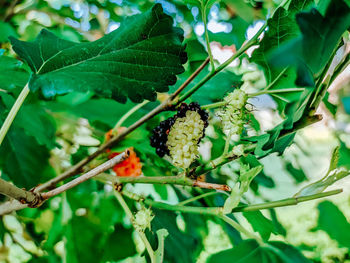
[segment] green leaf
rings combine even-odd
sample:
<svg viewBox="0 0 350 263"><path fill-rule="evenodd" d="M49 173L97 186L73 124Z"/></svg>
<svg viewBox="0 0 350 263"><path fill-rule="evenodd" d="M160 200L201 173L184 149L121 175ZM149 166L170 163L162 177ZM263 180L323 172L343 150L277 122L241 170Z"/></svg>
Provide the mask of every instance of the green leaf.
<svg viewBox="0 0 350 263"><path fill-rule="evenodd" d="M263 239L263 240L267 241L272 233L277 233L273 224L272 221L267 218L259 211L253 211L251 212L243 212L243 215L248 221L256 232L258 232Z"/></svg>
<svg viewBox="0 0 350 263"><path fill-rule="evenodd" d="M350 248L350 235L349 237L350 229L350 225L343 213L339 209L338 207L329 201L324 201L318 205L319 215L318 220L318 224L316 229L326 231L330 237L338 242L340 246Z"/></svg>
<svg viewBox="0 0 350 263"><path fill-rule="evenodd" d="M350 169L350 150L346 145L344 142L340 141L340 146L339 153L340 151L340 156L338 164L338 166L342 166L348 168L346 169Z"/></svg>
<svg viewBox="0 0 350 263"><path fill-rule="evenodd" d="M287 67L290 65L284 65L284 67L277 67L271 63L269 59L270 53L274 51L300 35L300 31L295 19L295 14L308 7L313 1L309 0L305 1L301 0L290 1L288 10L280 6L274 13L272 18L267 21L268 29L258 48L254 52L252 56L251 61L260 65L264 71L267 82L270 86L271 91L275 89L280 90L284 90L291 89L296 87L295 83L297 78L297 70L292 67ZM307 95L300 91L298 92L285 92L272 95L278 104L279 111L284 115L284 111L286 104L296 102ZM308 83L314 80L304 81Z"/></svg>
<svg viewBox="0 0 350 263"><path fill-rule="evenodd" d="M145 99L155 100L157 92L164 92L168 90L168 86L176 83L176 75L184 71L182 64L186 62L187 57L182 44L183 36L183 31L172 26L173 22L170 16L164 14L160 4L156 4L152 9L142 14L133 16L125 20L122 26L111 33L93 42L83 43L75 43L58 38L47 30L42 30L34 42L24 42L11 37L13 48L20 57L27 62L33 72L30 81L29 86L32 91L41 90L45 98L74 91L93 91L101 96L110 97L124 103L128 97L135 102L140 102Z"/></svg>
<svg viewBox="0 0 350 263"><path fill-rule="evenodd" d="M276 250L272 250L274 251L276 255L280 257L277 261L277 262L296 263L311 263L311 261L305 257L303 255L298 249L288 244L278 241L273 241L268 243L281 252L277 252ZM281 261L278 260L283 260Z"/></svg>
<svg viewBox="0 0 350 263"><path fill-rule="evenodd" d="M30 189L40 183L45 174L48 163L49 153L48 149L44 146L39 146L34 136L28 136L22 128L12 127L10 131L7 134L5 139L0 148L0 166L4 174L8 176L18 187L23 187Z"/></svg>
<svg viewBox="0 0 350 263"><path fill-rule="evenodd" d="M294 167L292 163L288 162L285 166L286 169L293 178L295 179L296 183L300 183L306 180L307 179L306 175L302 169L296 168Z"/></svg>
<svg viewBox="0 0 350 263"><path fill-rule="evenodd" d="M48 113L44 109L39 103L28 103L23 105L17 115L12 125L14 127L23 128L26 134L35 138L39 145L45 145L48 149L52 149L55 145L55 135L56 129L54 121ZM15 102L15 99L10 95L5 93L3 94L0 93L0 98L5 105L7 109L10 109ZM5 115L1 117L5 118Z"/></svg>
<svg viewBox="0 0 350 263"><path fill-rule="evenodd" d="M299 36L300 32L297 24L295 20L295 14L302 10L306 7L312 2L311 0L303 1L296 0L290 2L289 11L281 7L277 9L274 13L272 18L267 21L268 29L265 33L264 37L260 43L259 48L254 51L250 60L260 65L264 70L266 78L268 83L271 83L274 79L278 77L282 70L274 68L267 59L267 55L272 51L290 40L295 38ZM283 78L290 78L286 74L281 77Z"/></svg>
<svg viewBox="0 0 350 263"><path fill-rule="evenodd" d="M125 229L120 225L116 225L113 233L107 239L105 244L102 249L103 250L103 254L102 258L103 262L108 261L115 261L123 259L134 255L137 251L134 243L132 237L133 229Z"/></svg>
<svg viewBox="0 0 350 263"><path fill-rule="evenodd" d="M55 127L45 111L35 104L25 104L13 123L0 147L0 168L5 175L18 186L29 189L37 185L45 178L49 178L52 174L53 170L48 165L48 160L50 156L49 149L55 146ZM5 93L0 93L0 126L6 117L9 110L12 106L14 102L14 98L10 95Z"/></svg>
<svg viewBox="0 0 350 263"><path fill-rule="evenodd" d="M210 263L225 263L229 262L242 263L246 262L247 263L260 263L265 262L267 261L262 261L263 257L262 252L258 244L253 240L245 240L237 246L231 249L225 250L213 255L209 258L207 262Z"/></svg>
<svg viewBox="0 0 350 263"><path fill-rule="evenodd" d="M332 104L334 103L329 102L329 94L328 90L322 100L323 103L326 107L328 111L332 114L334 118L336 117L337 109L338 109L338 105Z"/></svg>
<svg viewBox="0 0 350 263"><path fill-rule="evenodd" d="M14 58L4 56L0 56L0 89L9 90L10 90L17 87L24 87L28 80L30 75L28 71L28 67L20 61Z"/></svg>
<svg viewBox="0 0 350 263"><path fill-rule="evenodd" d="M8 37L10 36L17 37L19 37L18 36L14 28L8 23L1 21L0 22L0 43L7 42L9 41Z"/></svg>

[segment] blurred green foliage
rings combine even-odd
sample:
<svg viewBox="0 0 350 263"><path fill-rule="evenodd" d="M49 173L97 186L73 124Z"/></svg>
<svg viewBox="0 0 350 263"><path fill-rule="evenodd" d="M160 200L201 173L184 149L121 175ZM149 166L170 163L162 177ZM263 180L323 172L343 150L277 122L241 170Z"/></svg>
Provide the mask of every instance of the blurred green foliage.
<svg viewBox="0 0 350 263"><path fill-rule="evenodd" d="M106 87L120 89L120 80L111 79L114 85L84 74L88 68L77 68L74 82L69 76L54 75L67 58L61 56L46 73L50 75L39 87L47 85L50 95L74 91L64 95L50 98L38 91L31 93L20 111L0 148L0 175L18 186L29 189L59 174L94 150L104 140L104 136L126 112L144 98L155 99L155 94L149 90L165 91L168 85L171 92L182 84L207 57L200 10L190 1L89 0L85 1L63 0L1 0L0 6L0 124L4 121L19 92L30 78L35 83L36 73L33 62L44 43L57 54L61 51L54 43L64 43L77 48L72 57L79 57L82 51L79 46L92 48L83 54L88 61L97 43L121 45L134 37L138 43L140 35L133 35L149 28L147 20L156 1L170 17L160 30L172 31L171 37L140 46L177 54L173 62L165 56L171 70L143 72L143 67L116 68L126 76L136 70L141 75L136 83L122 82L123 90L113 95L122 102L127 97L132 98L123 105L110 98L100 98ZM331 113L325 110L326 117L338 125L326 129L334 138L308 144L302 140L313 138L293 133L281 136L296 126L308 113L308 108L321 92L315 80L327 66L334 50L348 41L349 15L349 3L338 0L330 1L263 1L224 0L213 3L208 11L209 35L212 45L222 52L235 52L251 36L250 32L266 19L268 27L263 39L250 58L247 54L208 82L189 99L202 105L220 101L229 92L244 84L257 91L267 87L271 90L290 89L307 86L303 92L293 91L272 95L268 104L261 107L258 100L264 101L264 96L252 101L250 123L255 129L247 129L241 143L257 143L256 152L208 173L205 181L232 184L240 176L239 166L244 164L252 168L265 165L264 169L253 179L244 202L248 204L284 198L296 192L297 186L307 184L311 176L315 180L325 172L317 170L329 165L331 146L340 145L338 167L349 167L350 160L349 139L350 90L347 84L336 89L337 101L329 101L332 96L326 95L324 102ZM97 181L91 180L48 201L36 209L27 209L2 217L0 224L1 247L0 262L149 262L141 241L112 193L112 188ZM291 225L284 225L278 210L247 212L232 218L256 232L267 242L265 246L247 238L218 218L155 209L151 229L146 232L153 248L157 248L156 230L166 228L170 234L165 240L165 262L322 262L322 256L307 255L308 244L297 244L287 238ZM144 176L176 175L177 169L155 154L148 141L151 130L171 114L165 111L125 138L114 150L119 151L132 146L142 160ZM338 207L329 201L318 204L318 220L308 231L324 231L336 244L336 248L350 248L348 219ZM203 194L207 190L159 185L127 185L132 189L147 197L172 203ZM220 124L212 110L210 130L204 140L212 160L221 155L225 140ZM148 103L126 121L123 126L130 125L163 101L161 94L155 102ZM195 206L223 206L225 199L222 195L214 195L194 202ZM330 257L333 262L346 262L350 257L349 251L337 250L341 255L340 259ZM211 221L224 233L220 235L221 243L213 237ZM185 61L181 43L183 32L188 60L182 74L182 65ZM266 128L266 120L259 116L258 111L271 115L272 124ZM103 36L118 28L127 31L116 39L108 39L119 31ZM159 57L141 57L139 64L157 61ZM142 85L153 79L157 80L159 87ZM210 72L206 69L194 81L192 86ZM140 208L138 203L127 201L134 212ZM36 38L43 29L49 30L48 37ZM343 70L348 63L344 60L334 71ZM247 77L252 71L262 73L255 79ZM94 65L103 75L110 69ZM327 155L328 164L319 159L321 153ZM20 39L14 41L14 51L9 41L10 36ZM285 179L288 191L279 190ZM144 14L136 18L124 19L135 14ZM203 155L199 163L207 163ZM210 245L210 240L217 242L216 246ZM176 83L173 76L180 73ZM19 60L20 56L29 66Z"/></svg>

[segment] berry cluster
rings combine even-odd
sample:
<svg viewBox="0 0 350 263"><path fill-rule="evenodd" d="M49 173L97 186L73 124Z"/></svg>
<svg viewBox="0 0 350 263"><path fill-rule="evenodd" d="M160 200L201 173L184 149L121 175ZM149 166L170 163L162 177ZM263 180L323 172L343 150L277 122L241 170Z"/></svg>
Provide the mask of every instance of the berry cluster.
<svg viewBox="0 0 350 263"><path fill-rule="evenodd" d="M222 123L224 132L229 136L236 135L241 135L245 121L244 116L245 118L245 110L246 112L245 106L247 102L248 97L246 93L240 89L237 89L230 93L223 99L226 103L225 108L217 112L217 116L221 118Z"/></svg>
<svg viewBox="0 0 350 263"><path fill-rule="evenodd" d="M172 158L175 165L180 167L187 168L198 155L198 145L200 141L204 136L204 130L208 125L208 113L200 108L198 103L193 102L188 105L185 103L181 104L176 115L162 122L153 130L153 134L150 139L152 147L156 148L156 153L161 157L168 155Z"/></svg>

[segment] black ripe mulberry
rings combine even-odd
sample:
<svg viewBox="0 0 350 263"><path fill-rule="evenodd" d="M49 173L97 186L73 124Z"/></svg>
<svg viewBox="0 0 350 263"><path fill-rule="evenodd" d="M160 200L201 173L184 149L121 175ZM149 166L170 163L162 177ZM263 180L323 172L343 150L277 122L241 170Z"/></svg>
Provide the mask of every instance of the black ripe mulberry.
<svg viewBox="0 0 350 263"><path fill-rule="evenodd" d="M198 103L193 102L188 105L185 103L181 104L176 115L162 122L153 130L153 134L150 139L152 147L156 148L156 153L161 157L168 154L172 160L174 165L183 168L187 168L199 156L198 145L200 141L204 136L204 131L208 124L208 113L200 108Z"/></svg>

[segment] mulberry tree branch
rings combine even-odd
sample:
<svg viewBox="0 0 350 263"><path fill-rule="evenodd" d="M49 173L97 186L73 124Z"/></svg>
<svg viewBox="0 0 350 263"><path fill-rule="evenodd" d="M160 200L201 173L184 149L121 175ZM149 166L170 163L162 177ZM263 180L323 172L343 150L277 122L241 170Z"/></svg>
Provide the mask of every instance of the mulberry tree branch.
<svg viewBox="0 0 350 263"><path fill-rule="evenodd" d="M55 189L48 192L43 193L39 193L37 189L33 189L33 191L26 191L15 186L1 179L0 180L0 193L5 194L14 199L10 201L4 203L0 205L0 215L6 214L18 210L23 209L27 207L36 207L40 205L47 199L51 197L55 196L72 188L111 168L115 165L119 163L128 158L129 154L128 150L127 150L95 168L90 171L71 181Z"/></svg>
<svg viewBox="0 0 350 263"><path fill-rule="evenodd" d="M31 191L27 191L16 186L0 178L0 193L14 199L18 201L22 204L27 204L27 205L35 208L36 204L40 203L40 195L37 194Z"/></svg>
<svg viewBox="0 0 350 263"><path fill-rule="evenodd" d="M110 169L117 164L120 163L129 157L129 151L127 150L121 154L118 155L104 163L103 163L90 171L67 183L63 185L48 192L42 193L41 196L45 199L55 196L72 188L92 178L97 175L102 173L109 169Z"/></svg>

